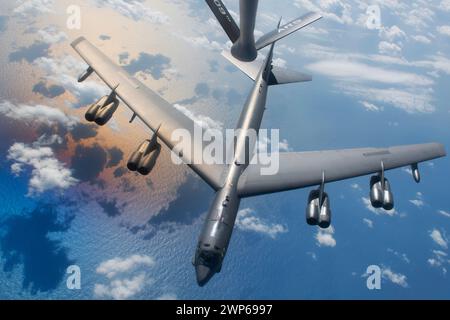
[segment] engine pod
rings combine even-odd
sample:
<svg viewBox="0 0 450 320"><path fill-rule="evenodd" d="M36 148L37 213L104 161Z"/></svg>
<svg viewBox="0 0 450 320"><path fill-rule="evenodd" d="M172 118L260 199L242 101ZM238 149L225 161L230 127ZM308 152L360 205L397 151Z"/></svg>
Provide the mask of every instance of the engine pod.
<svg viewBox="0 0 450 320"><path fill-rule="evenodd" d="M104 96L96 102L89 107L85 114L85 119L89 122L93 122L96 118L98 110L104 105L107 100L108 96Z"/></svg>
<svg viewBox="0 0 450 320"><path fill-rule="evenodd" d="M99 109L98 110L96 114L95 121L98 125L102 126L104 125L110 120L117 109L119 104L119 102L116 98L115 100L107 105L103 106Z"/></svg>
<svg viewBox="0 0 450 320"><path fill-rule="evenodd" d="M308 225L314 226L319 224L319 199L320 193L318 190L315 190L311 191L308 198L308 202L306 210L306 221Z"/></svg>

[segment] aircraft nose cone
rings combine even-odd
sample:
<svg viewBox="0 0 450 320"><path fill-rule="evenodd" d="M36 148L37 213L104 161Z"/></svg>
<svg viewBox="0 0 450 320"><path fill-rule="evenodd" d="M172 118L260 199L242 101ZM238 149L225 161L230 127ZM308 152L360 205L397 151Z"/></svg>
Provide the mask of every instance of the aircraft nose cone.
<svg viewBox="0 0 450 320"><path fill-rule="evenodd" d="M200 264L195 267L196 271L197 282L200 287L204 286L211 278L214 274L214 271L210 268L204 265L203 265Z"/></svg>

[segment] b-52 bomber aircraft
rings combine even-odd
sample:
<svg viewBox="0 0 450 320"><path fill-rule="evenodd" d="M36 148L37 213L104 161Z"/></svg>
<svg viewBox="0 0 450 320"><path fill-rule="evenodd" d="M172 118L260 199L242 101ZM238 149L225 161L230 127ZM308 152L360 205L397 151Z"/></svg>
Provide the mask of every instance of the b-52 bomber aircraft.
<svg viewBox="0 0 450 320"><path fill-rule="evenodd" d="M310 76L274 66L273 62L274 46L277 41L319 19L320 14L310 13L285 25L278 24L276 29L255 41L253 36L258 0L240 0L240 29L236 24L221 0L206 0L208 4L234 45L230 52L223 52L224 56L254 81L254 85L245 103L236 127L239 133L235 138L234 161L224 164L209 164L192 161L192 153L175 150L178 142L173 135L174 131L181 128L193 133L196 128L195 121L173 106L117 65L82 36L73 42L72 46L90 67L78 78L81 83L94 72L112 89L111 94L102 98L87 109L86 120L102 125L109 121L118 107L120 99L133 113L132 121L137 117L153 132L152 137L142 143L131 156L127 165L129 169L144 175L149 174L157 161L161 148L160 142L171 150L216 192L205 221L193 260L198 284L203 287L214 274L220 272L233 230L241 199L249 197L309 187L318 187L309 194L305 220L310 225L328 228L331 222L330 198L325 191L326 183L372 174L370 181L370 200L374 207L389 210L395 206L390 184L385 171L411 165L414 181L420 182L419 163L447 155L443 145L435 143L375 149L371 148L309 152L288 152L279 154L279 171L273 175L261 175L261 165L249 162L255 151L255 144L249 146L246 131L259 130L265 109L267 93L270 86L312 80ZM269 46L271 47L264 61L256 60L257 50ZM237 159L248 159L242 162Z"/></svg>

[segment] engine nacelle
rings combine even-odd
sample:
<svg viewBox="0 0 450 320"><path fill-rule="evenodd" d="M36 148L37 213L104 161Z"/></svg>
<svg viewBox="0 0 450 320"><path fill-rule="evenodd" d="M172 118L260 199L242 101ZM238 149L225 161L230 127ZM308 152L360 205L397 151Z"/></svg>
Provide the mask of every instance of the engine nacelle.
<svg viewBox="0 0 450 320"><path fill-rule="evenodd" d="M95 121L98 125L102 126L106 124L110 120L117 109L119 105L119 100L116 98L110 99L110 96L104 96L95 103L91 105L88 109L85 114L85 119L90 122Z"/></svg>
<svg viewBox="0 0 450 320"><path fill-rule="evenodd" d="M388 211L392 210L394 207L394 200L393 193L392 193L389 181L386 178L385 180L384 197L383 208Z"/></svg>
<svg viewBox="0 0 450 320"><path fill-rule="evenodd" d="M380 176L376 175L378 176L372 176L370 182L370 197L371 205L375 208L379 208L383 207L384 197L384 193L382 189Z"/></svg>
<svg viewBox="0 0 450 320"><path fill-rule="evenodd" d="M143 141L136 151L132 153L127 164L128 169L131 171L137 171L143 175L148 175L156 164L156 161L160 153L161 148L157 141L156 137L151 138L153 139Z"/></svg>
<svg viewBox="0 0 450 320"><path fill-rule="evenodd" d="M306 211L306 220L308 225L314 226L319 224L319 201L320 191L318 190L314 190L310 192L308 199L308 203Z"/></svg>
<svg viewBox="0 0 450 320"><path fill-rule="evenodd" d="M148 154L143 156L140 161L137 171L142 175L148 175L152 170L156 164L156 162L159 156L161 148L158 146L157 148L152 151Z"/></svg>
<svg viewBox="0 0 450 320"><path fill-rule="evenodd" d="M382 208L388 211L392 210L394 207L394 199L390 184L387 178L384 179L384 189L383 184L379 175L371 177L370 186L370 199L371 203L374 208Z"/></svg>
<svg viewBox="0 0 450 320"><path fill-rule="evenodd" d="M324 193L323 196L322 205L320 209L319 220L319 227L323 229L326 229L330 227L331 223L331 216L330 201L328 195L329 194Z"/></svg>
<svg viewBox="0 0 450 320"><path fill-rule="evenodd" d="M96 114L95 121L98 125L102 126L104 125L110 120L117 109L120 102L116 99L115 98L112 102L99 108Z"/></svg>
<svg viewBox="0 0 450 320"><path fill-rule="evenodd" d="M98 110L107 102L108 96L104 96L96 102L89 107L85 114L85 118L88 122L92 122L95 120L97 113Z"/></svg>
<svg viewBox="0 0 450 320"><path fill-rule="evenodd" d="M331 215L330 202L328 194L324 192L322 196L322 205L320 202L320 190L314 190L310 192L308 199L308 203L306 211L306 220L308 224L314 226L318 225L319 227L324 229L328 228L331 224Z"/></svg>

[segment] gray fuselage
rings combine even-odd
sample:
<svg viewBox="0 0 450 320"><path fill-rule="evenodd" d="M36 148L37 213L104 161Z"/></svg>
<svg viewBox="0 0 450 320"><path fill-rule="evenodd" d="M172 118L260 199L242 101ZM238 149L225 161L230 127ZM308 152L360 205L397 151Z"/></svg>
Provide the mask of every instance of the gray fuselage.
<svg viewBox="0 0 450 320"><path fill-rule="evenodd" d="M253 155L255 147L255 141L248 140L248 131L258 132L260 128L265 108L268 88L268 80L271 73L272 63L273 45L269 54L255 82L253 89L248 97L241 114L236 129L234 160L229 166L226 175L225 181L222 188L218 190L212 203L199 239L197 250L194 259L193 263L196 269L197 282L201 286L207 283L214 274L220 271L230 240L238 211L240 202L240 198L237 192L237 187L240 176L246 168ZM245 162L239 161L246 158Z"/></svg>

